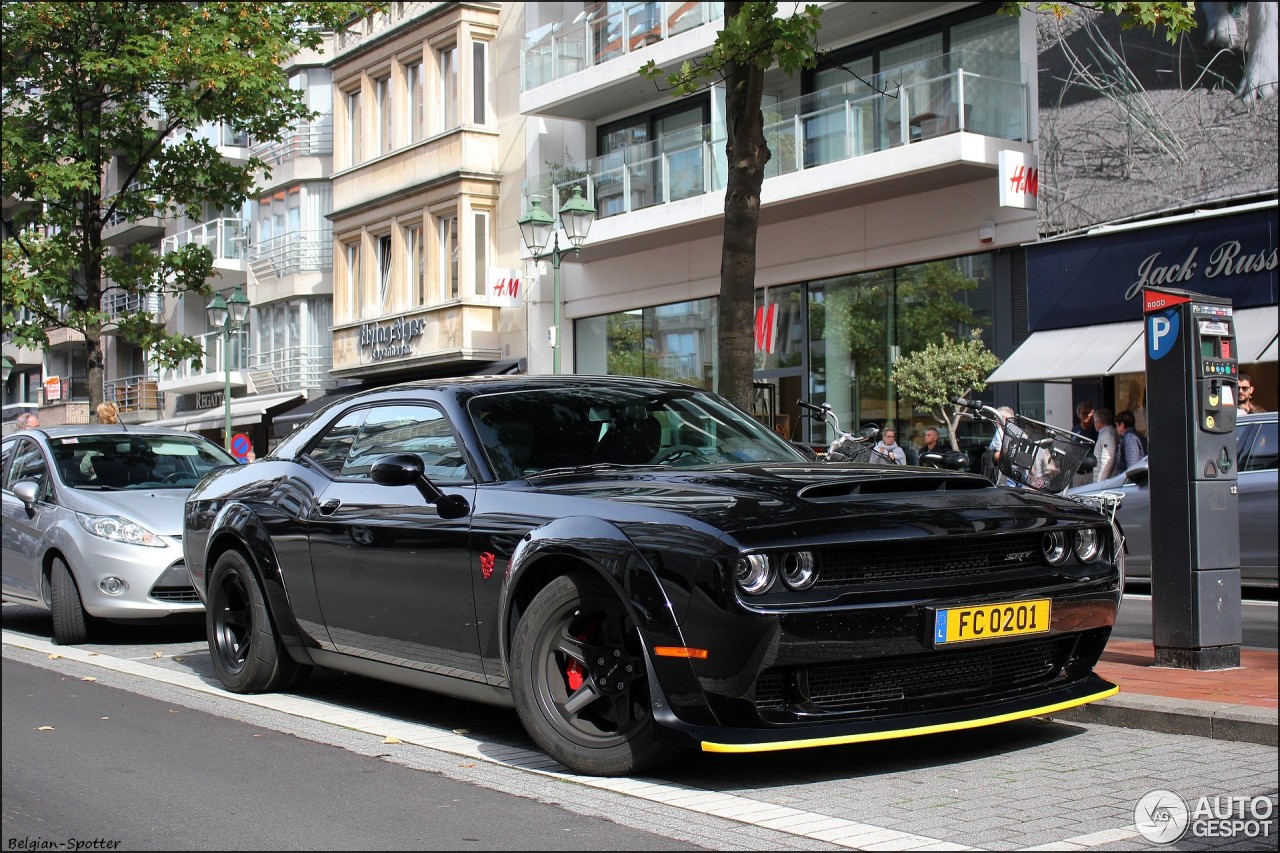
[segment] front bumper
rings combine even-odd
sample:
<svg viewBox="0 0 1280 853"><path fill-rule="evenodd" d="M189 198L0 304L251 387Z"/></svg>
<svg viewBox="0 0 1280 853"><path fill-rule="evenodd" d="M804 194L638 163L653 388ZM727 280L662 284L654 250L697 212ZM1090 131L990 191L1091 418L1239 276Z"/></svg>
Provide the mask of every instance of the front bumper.
<svg viewBox="0 0 1280 853"><path fill-rule="evenodd" d="M85 611L92 616L105 619L149 619L203 612L204 608L197 597L184 563L180 541L178 537L162 537L166 543L165 548L147 547L94 538L88 542L77 539L70 548L64 543L67 560L76 581ZM126 587L117 595L108 594L101 585L107 578L118 578Z"/></svg>
<svg viewBox="0 0 1280 853"><path fill-rule="evenodd" d="M658 721L666 732L676 736L683 745L693 744L704 752L731 753L753 753L850 744L931 734L982 727L1033 717L1048 716L1070 708L1107 698L1119 693L1119 687L1091 673L1085 678L1043 693L970 708L873 720L805 726L792 726L782 729L733 728L689 725L669 715L660 715Z"/></svg>

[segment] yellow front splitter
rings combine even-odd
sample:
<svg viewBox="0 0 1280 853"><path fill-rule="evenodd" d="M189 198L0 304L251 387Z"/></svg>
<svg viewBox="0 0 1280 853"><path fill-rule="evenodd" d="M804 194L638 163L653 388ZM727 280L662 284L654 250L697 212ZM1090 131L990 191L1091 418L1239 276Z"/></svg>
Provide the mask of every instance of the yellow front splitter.
<svg viewBox="0 0 1280 853"><path fill-rule="evenodd" d="M851 744L901 738L989 726L1031 717L1050 715L1056 712L1108 698L1121 692L1119 686L1113 686L1108 689L1089 695L1040 707L969 720L884 731L776 742L745 744L731 744L702 741L701 751L713 753L754 753Z"/></svg>

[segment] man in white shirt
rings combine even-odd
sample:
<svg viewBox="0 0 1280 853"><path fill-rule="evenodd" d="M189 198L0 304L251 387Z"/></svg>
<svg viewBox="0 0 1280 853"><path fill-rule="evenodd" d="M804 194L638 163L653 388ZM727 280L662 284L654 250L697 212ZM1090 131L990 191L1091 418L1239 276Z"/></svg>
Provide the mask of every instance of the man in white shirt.
<svg viewBox="0 0 1280 853"><path fill-rule="evenodd" d="M1114 417L1111 409L1102 408L1095 410L1093 418L1098 432L1098 436L1095 443L1094 452L1097 462L1093 472L1093 482L1100 482L1114 475L1116 451L1119 439L1114 426Z"/></svg>

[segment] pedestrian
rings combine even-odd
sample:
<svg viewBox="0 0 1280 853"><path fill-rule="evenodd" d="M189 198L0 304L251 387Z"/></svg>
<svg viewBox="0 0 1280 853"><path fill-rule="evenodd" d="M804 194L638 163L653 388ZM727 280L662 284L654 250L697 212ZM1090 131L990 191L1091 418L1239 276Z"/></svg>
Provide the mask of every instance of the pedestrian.
<svg viewBox="0 0 1280 853"><path fill-rule="evenodd" d="M114 403L108 401L104 401L98 405L96 411L99 424L116 424L119 422L118 417L118 410Z"/></svg>
<svg viewBox="0 0 1280 853"><path fill-rule="evenodd" d="M1239 399L1238 408L1238 413L1243 414L1263 412L1268 410L1253 401L1254 387L1250 375L1246 373L1241 373L1238 378L1237 390Z"/></svg>
<svg viewBox="0 0 1280 853"><path fill-rule="evenodd" d="M21 430L38 428L40 424L37 414L33 412L24 412L19 414L16 420L17 429Z"/></svg>
<svg viewBox="0 0 1280 853"><path fill-rule="evenodd" d="M1076 409L1076 423L1073 428L1073 432L1092 441L1097 441L1097 431L1094 421L1094 406L1092 402L1084 401L1079 404Z"/></svg>
<svg viewBox="0 0 1280 853"><path fill-rule="evenodd" d="M941 453L946 450L941 444L940 435L939 431L934 427L930 427L925 430L923 443L919 449L919 454L934 452Z"/></svg>
<svg viewBox="0 0 1280 853"><path fill-rule="evenodd" d="M1093 419L1098 433L1094 448L1095 457L1097 461L1092 476L1093 482L1100 482L1111 477L1115 473L1116 457L1118 441L1118 436L1114 425L1114 416L1111 410L1106 408L1100 408L1094 411Z"/></svg>
<svg viewBox="0 0 1280 853"><path fill-rule="evenodd" d="M895 429L889 428L882 432L881 441L877 443L873 449L873 462L884 464L907 464L907 457L905 451L896 441L897 434Z"/></svg>
<svg viewBox="0 0 1280 853"><path fill-rule="evenodd" d="M1000 467L1001 453L1005 435L1005 428L998 425L986 451L991 455L991 462L994 473L991 479L995 483L1017 488L1018 483L1011 478L1002 475ZM1003 406L997 410L1006 423L1016 414L1010 406Z"/></svg>
<svg viewBox="0 0 1280 853"><path fill-rule="evenodd" d="M1147 455L1147 439L1136 429L1134 413L1126 409L1115 414L1115 428L1119 438L1117 448L1114 473L1123 473Z"/></svg>

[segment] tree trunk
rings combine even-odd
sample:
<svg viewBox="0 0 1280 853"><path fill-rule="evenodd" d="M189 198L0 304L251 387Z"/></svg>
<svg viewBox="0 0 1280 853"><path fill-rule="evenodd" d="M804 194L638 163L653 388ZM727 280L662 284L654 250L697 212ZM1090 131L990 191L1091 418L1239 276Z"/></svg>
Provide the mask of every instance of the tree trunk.
<svg viewBox="0 0 1280 853"><path fill-rule="evenodd" d="M760 197L765 167L771 155L764 138L761 107L764 71L755 65L730 62L726 65L727 173L724 232L719 303L719 371L718 392L743 409L750 411L753 397L754 344L754 303L757 235L759 223ZM726 2L726 20L742 12L742 2Z"/></svg>

